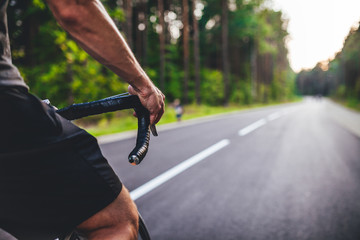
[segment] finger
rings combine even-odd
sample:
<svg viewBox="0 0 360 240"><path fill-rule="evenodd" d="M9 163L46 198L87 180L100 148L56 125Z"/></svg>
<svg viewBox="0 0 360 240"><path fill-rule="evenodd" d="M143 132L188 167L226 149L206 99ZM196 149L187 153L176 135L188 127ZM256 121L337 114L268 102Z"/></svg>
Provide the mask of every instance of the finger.
<svg viewBox="0 0 360 240"><path fill-rule="evenodd" d="M159 112L157 114L155 118L155 121L153 122L158 123L159 122L164 113L164 108L161 108Z"/></svg>
<svg viewBox="0 0 360 240"><path fill-rule="evenodd" d="M156 124L160 121L161 117L160 118L158 114L155 118L154 123L155 124Z"/></svg>
<svg viewBox="0 0 360 240"><path fill-rule="evenodd" d="M130 84L128 87L128 92L132 95L136 95L136 91L134 89Z"/></svg>
<svg viewBox="0 0 360 240"><path fill-rule="evenodd" d="M163 100L161 104L161 108L159 114L159 121L163 115L165 111L165 101Z"/></svg>
<svg viewBox="0 0 360 240"><path fill-rule="evenodd" d="M156 120L156 115L152 114L151 116L150 114L150 125L155 125L157 123Z"/></svg>
<svg viewBox="0 0 360 240"><path fill-rule="evenodd" d="M163 109L158 115L157 118L157 122L159 122L162 117L164 113Z"/></svg>

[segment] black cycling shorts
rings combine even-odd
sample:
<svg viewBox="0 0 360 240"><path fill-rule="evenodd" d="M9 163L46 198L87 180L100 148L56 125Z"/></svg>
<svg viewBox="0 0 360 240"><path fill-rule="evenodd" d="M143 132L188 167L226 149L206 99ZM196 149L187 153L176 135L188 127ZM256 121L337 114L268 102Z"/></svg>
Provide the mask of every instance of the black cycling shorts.
<svg viewBox="0 0 360 240"><path fill-rule="evenodd" d="M60 234L68 232L115 200L122 188L122 184L103 156L94 137L56 114L54 109L39 101L39 99L28 93L26 89L18 88L0 88L0 211L0 227L20 239L54 239Z"/></svg>

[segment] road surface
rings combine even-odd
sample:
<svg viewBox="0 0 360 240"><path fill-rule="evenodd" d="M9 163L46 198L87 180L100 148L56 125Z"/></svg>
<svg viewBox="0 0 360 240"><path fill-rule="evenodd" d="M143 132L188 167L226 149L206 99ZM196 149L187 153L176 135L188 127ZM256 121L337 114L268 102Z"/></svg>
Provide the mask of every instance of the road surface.
<svg viewBox="0 0 360 240"><path fill-rule="evenodd" d="M134 139L104 144L102 150L133 195L141 187L156 177L162 175L156 180L151 182L135 196L139 209L146 221L152 235L155 240L196 239L260 239L314 239L318 240L343 239L360 240L360 139L351 132L339 125L328 113L325 101L317 101L308 99L302 103L266 108L235 114L161 132L159 138L152 138L149 155L141 165L136 167L129 166L126 162L126 157L119 153L127 153L131 150Z"/></svg>
<svg viewBox="0 0 360 240"><path fill-rule="evenodd" d="M309 99L304 102L257 109L195 122L191 124L181 123L175 128L160 132L158 138L151 138L151 147L147 157L141 165L135 167L128 164L126 158L134 144L134 138L102 144L102 151L121 178L122 182L128 187L155 240L217 240L238 239L264 240L273 239L356 240L360 239L360 138L340 125L330 115L325 101L317 101Z"/></svg>

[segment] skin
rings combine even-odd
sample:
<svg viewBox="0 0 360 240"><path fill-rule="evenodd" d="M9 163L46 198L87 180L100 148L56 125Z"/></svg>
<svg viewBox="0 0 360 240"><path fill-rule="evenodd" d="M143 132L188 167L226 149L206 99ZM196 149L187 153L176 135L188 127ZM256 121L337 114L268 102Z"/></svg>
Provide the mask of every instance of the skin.
<svg viewBox="0 0 360 240"><path fill-rule="evenodd" d="M164 101L165 97L161 91L155 86L139 64L117 28L99 0L46 0L49 6L59 24L76 40L81 47L97 60L130 84L128 89L130 94L138 95L142 103L150 112L150 124L156 124L160 119L164 112ZM101 211L79 225L76 229L85 234L89 240L98 239L104 240L137 239L138 225L138 218L137 209L134 203L131 199L128 191L123 186L123 189L115 201Z"/></svg>
<svg viewBox="0 0 360 240"><path fill-rule="evenodd" d="M59 24L76 40L81 47L97 60L115 73L130 84L129 89L130 94L138 95L142 103L150 112L150 124L156 124L160 119L164 112L164 102L165 96L153 83L141 67L122 36L100 1L96 0L46 0L49 6Z"/></svg>
<svg viewBox="0 0 360 240"><path fill-rule="evenodd" d="M121 192L115 201L114 201L104 209L100 211L79 225L76 230L86 237L86 239L93 240L121 240L130 239L137 240L138 230L138 213L135 204L130 197L128 190L124 186Z"/></svg>

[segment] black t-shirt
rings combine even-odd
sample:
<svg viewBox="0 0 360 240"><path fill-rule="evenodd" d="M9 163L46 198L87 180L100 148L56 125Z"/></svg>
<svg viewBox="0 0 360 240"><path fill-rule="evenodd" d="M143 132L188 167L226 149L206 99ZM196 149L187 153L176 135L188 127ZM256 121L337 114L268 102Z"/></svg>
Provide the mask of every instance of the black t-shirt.
<svg viewBox="0 0 360 240"><path fill-rule="evenodd" d="M0 0L0 87L9 86L20 86L28 88L20 74L17 68L12 64L10 46L9 38L8 33L7 18L6 9L8 4L8 0Z"/></svg>

